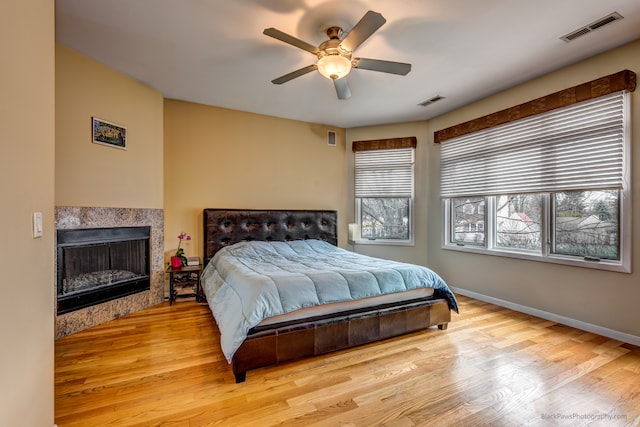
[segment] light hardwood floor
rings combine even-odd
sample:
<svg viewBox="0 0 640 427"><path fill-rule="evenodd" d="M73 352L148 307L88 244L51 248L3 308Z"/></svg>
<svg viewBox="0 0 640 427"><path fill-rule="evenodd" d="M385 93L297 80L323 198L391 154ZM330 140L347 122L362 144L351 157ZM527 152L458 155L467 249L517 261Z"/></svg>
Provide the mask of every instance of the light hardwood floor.
<svg viewBox="0 0 640 427"><path fill-rule="evenodd" d="M640 425L640 348L483 302L460 296L461 314L454 314L448 330L432 329L328 355L248 372L246 383L235 384L231 370L220 352L217 328L207 306L188 301L160 305L55 341L55 420L59 427L82 426L211 426L215 425L378 426L434 425L439 426L636 426Z"/></svg>

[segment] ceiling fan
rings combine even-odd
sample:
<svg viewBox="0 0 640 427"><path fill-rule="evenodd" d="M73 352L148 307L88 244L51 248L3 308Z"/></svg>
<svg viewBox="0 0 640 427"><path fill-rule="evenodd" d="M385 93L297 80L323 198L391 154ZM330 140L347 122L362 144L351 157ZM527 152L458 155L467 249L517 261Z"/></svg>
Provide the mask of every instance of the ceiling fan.
<svg viewBox="0 0 640 427"><path fill-rule="evenodd" d="M302 68L272 80L273 84L282 84L313 71L317 70L325 77L333 81L339 99L348 99L351 95L350 87L346 78L352 68L363 69L401 75L406 75L411 69L411 64L364 58L352 58L353 51L359 46L383 25L387 20L380 14L369 10L342 40L343 30L336 26L329 27L326 31L329 38L317 47L274 28L268 28L263 31L264 34L314 54L318 59L317 63Z"/></svg>

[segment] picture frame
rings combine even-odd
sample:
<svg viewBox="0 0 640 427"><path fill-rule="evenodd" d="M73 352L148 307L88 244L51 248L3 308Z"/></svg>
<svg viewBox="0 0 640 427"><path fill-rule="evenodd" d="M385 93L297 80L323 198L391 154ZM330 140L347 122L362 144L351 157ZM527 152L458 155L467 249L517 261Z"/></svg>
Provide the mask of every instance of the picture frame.
<svg viewBox="0 0 640 427"><path fill-rule="evenodd" d="M99 144L121 149L126 149L127 143L127 127L101 119L96 117L92 117L92 139L93 143Z"/></svg>

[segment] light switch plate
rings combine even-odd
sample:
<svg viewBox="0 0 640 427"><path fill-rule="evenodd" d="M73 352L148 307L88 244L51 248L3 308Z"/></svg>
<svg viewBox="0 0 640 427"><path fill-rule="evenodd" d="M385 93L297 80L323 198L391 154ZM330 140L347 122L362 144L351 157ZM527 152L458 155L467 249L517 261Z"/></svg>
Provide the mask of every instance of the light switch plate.
<svg viewBox="0 0 640 427"><path fill-rule="evenodd" d="M38 238L43 236L43 217L42 212L34 212L33 215L33 236L34 238Z"/></svg>

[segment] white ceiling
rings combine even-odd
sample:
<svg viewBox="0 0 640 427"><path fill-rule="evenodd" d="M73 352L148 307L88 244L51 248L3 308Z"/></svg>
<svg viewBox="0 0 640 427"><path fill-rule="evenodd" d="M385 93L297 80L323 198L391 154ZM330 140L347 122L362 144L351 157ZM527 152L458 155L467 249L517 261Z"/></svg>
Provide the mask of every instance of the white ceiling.
<svg viewBox="0 0 640 427"><path fill-rule="evenodd" d="M326 0L56 0L56 35L57 41L159 91L169 98L345 128L369 125L428 119L509 87L633 40L640 38L640 0L366 0L354 1ZM338 100L332 82L315 71L281 85L271 84L272 79L314 63L317 58L312 54L262 34L264 28L273 27L316 46L326 39L325 28L338 25L348 32L368 10L380 12L388 22L356 49L354 56L411 63L412 71L404 76L354 69L348 77L353 97L345 100ZM560 40L562 36L612 13L619 12L624 18L568 43ZM437 95L446 98L426 107L417 105Z"/></svg>

